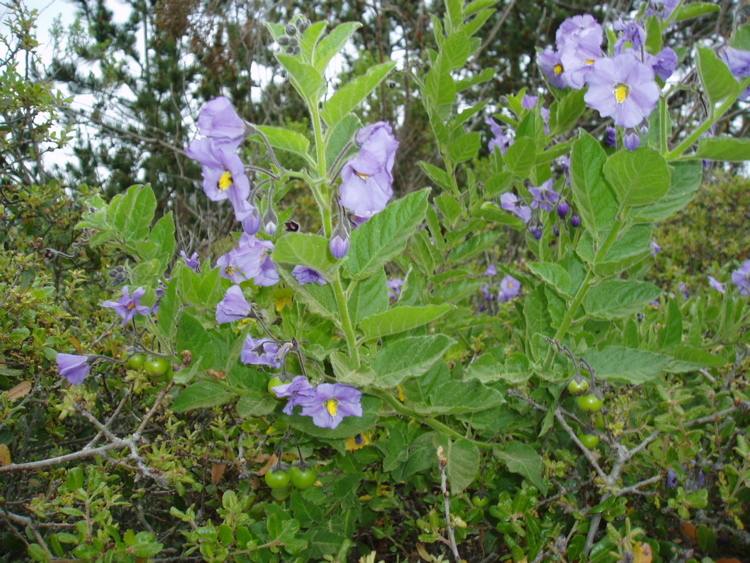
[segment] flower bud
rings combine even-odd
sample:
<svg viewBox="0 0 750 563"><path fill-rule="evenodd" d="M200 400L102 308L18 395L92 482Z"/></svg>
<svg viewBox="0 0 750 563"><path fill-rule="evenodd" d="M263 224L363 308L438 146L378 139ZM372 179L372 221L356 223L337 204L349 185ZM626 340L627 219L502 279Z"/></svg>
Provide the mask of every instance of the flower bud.
<svg viewBox="0 0 750 563"><path fill-rule="evenodd" d="M634 130L630 130L624 134L623 143L627 150L632 151L636 150L640 144L640 138Z"/></svg>
<svg viewBox="0 0 750 563"><path fill-rule="evenodd" d="M606 128L605 137L604 141L606 146L611 147L616 147L617 145L616 132L615 128L610 126Z"/></svg>
<svg viewBox="0 0 750 563"><path fill-rule="evenodd" d="M288 24L285 29L286 33L289 35L296 35L298 30L297 31L297 27L291 24Z"/></svg>
<svg viewBox="0 0 750 563"><path fill-rule="evenodd" d="M277 41L278 45L283 46L288 46L290 42L290 38L286 36L281 36Z"/></svg>
<svg viewBox="0 0 750 563"><path fill-rule="evenodd" d="M557 206L557 213L560 218L563 219L567 216L570 211L570 206L565 199L561 199Z"/></svg>
<svg viewBox="0 0 750 563"><path fill-rule="evenodd" d="M329 246L331 253L335 258L340 259L344 257L348 253L350 244L348 237L345 232L343 237L336 233L330 241Z"/></svg>
<svg viewBox="0 0 750 563"><path fill-rule="evenodd" d="M536 240L541 240L543 233L543 225L536 216L530 222L528 227L529 231Z"/></svg>
<svg viewBox="0 0 750 563"><path fill-rule="evenodd" d="M262 222L264 231L270 236L272 236L276 233L278 226L278 219L276 214L272 207L269 207L264 216Z"/></svg>
<svg viewBox="0 0 750 563"><path fill-rule="evenodd" d="M242 221L243 229L246 234L251 235L255 235L260 228L261 223L261 219L259 214L257 208L249 216Z"/></svg>
<svg viewBox="0 0 750 563"><path fill-rule="evenodd" d="M571 226L575 228L579 227L581 223L581 219L579 215L575 214L572 214L570 218L570 222Z"/></svg>

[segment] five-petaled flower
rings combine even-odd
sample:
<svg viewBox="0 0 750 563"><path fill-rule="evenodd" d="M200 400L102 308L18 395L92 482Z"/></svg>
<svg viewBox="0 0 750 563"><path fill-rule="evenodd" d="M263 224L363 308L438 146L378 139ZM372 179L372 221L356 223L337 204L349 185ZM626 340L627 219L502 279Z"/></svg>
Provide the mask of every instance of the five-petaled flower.
<svg viewBox="0 0 750 563"><path fill-rule="evenodd" d="M74 386L81 385L90 372L90 357L86 355L75 355L63 353L58 353L56 359L60 373L64 377Z"/></svg>
<svg viewBox="0 0 750 563"><path fill-rule="evenodd" d="M314 424L320 427L335 429L346 416L354 416L361 417L363 413L361 403L362 392L353 387L337 383L322 383L315 390L315 395L311 398L306 398L298 402L302 407L302 415L312 417Z"/></svg>
<svg viewBox="0 0 750 563"><path fill-rule="evenodd" d="M289 383L283 384L272 388L273 392L280 398L288 397L288 401L283 410L284 414L292 415L295 406L301 406L309 402L314 401L316 390L304 376L297 376Z"/></svg>
<svg viewBox="0 0 750 563"><path fill-rule="evenodd" d="M746 260L739 269L733 272L731 276L732 281L739 289L741 295L746 296L750 296L750 260Z"/></svg>
<svg viewBox="0 0 750 563"><path fill-rule="evenodd" d="M296 265L293 269L291 273L296 278L297 282L301 285L312 283L316 283L320 285L324 285L327 283L325 277L319 272L312 268L300 265Z"/></svg>
<svg viewBox="0 0 750 563"><path fill-rule="evenodd" d="M521 288L521 284L518 280L508 274L501 282L501 288L498 297L498 301L503 302L508 302L519 295Z"/></svg>
<svg viewBox="0 0 750 563"><path fill-rule="evenodd" d="M233 151L237 148L248 133L248 127L244 120L239 116L228 98L221 96L207 102L201 110L197 125L201 134L210 138L218 144L227 144Z"/></svg>
<svg viewBox="0 0 750 563"><path fill-rule="evenodd" d="M134 291L132 297L130 294L129 286L124 286L122 290L123 296L117 302L113 301L104 301L101 306L114 309L117 314L123 319L122 326L123 328L134 318L137 313L145 316L153 312L150 307L140 304L140 299L147 292L143 287L139 287Z"/></svg>
<svg viewBox="0 0 750 563"><path fill-rule="evenodd" d="M251 305L247 302L239 285L234 285L227 290L222 301L218 303L216 310L216 319L219 324L228 323L237 320L245 319L252 311Z"/></svg>
<svg viewBox="0 0 750 563"><path fill-rule="evenodd" d="M341 171L340 204L352 212L355 223L362 223L384 209L393 194L392 184L393 180L392 171L395 161L395 153L399 144L394 135L390 124L386 122L377 122L358 131L355 139L360 148L359 153L346 163Z"/></svg>
<svg viewBox="0 0 750 563"><path fill-rule="evenodd" d="M531 209L541 209L547 211L552 211L560 199L561 195L554 190L552 178L543 182L541 186L528 188L533 197L533 200L531 204Z"/></svg>
<svg viewBox="0 0 750 563"><path fill-rule="evenodd" d="M181 249L180 255L184 260L185 264L195 272L198 273L200 268L199 256L197 252L194 252L189 258L185 251Z"/></svg>
<svg viewBox="0 0 750 563"><path fill-rule="evenodd" d="M250 234L243 233L240 238L238 247L218 258L217 264L221 269L221 275L237 284L252 279L258 286L268 286L273 285L279 281L278 271L269 254L274 248L273 242L261 240Z"/></svg>
<svg viewBox="0 0 750 563"><path fill-rule="evenodd" d="M251 336L248 336L243 346L241 353L241 361L246 364L251 365L265 365L274 368L280 368L282 358L279 357L279 344L269 338L255 339Z"/></svg>
<svg viewBox="0 0 750 563"><path fill-rule="evenodd" d="M530 222L532 215L532 211L531 207L524 205L522 200L521 200L513 193L508 192L501 195L501 207L507 211L510 211L519 217L525 224Z"/></svg>

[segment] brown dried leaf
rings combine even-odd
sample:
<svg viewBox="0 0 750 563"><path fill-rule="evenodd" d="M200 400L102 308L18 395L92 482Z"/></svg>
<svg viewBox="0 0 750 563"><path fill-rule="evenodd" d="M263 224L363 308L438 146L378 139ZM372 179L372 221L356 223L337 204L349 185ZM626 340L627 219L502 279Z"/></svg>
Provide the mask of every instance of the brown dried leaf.
<svg viewBox="0 0 750 563"><path fill-rule="evenodd" d="M268 470L272 467L277 464L278 460L276 454L272 454L269 458L265 464L258 472L258 476L263 477Z"/></svg>
<svg viewBox="0 0 750 563"><path fill-rule="evenodd" d="M8 446L4 444L0 444L0 466L6 466L11 465L12 461L10 452Z"/></svg>
<svg viewBox="0 0 750 563"><path fill-rule="evenodd" d="M14 401L28 395L32 388L32 384L27 381L23 381L12 388L7 392L7 396L9 400Z"/></svg>
<svg viewBox="0 0 750 563"><path fill-rule="evenodd" d="M213 484L218 484L221 480L227 468L227 464L213 464L211 471L211 479Z"/></svg>

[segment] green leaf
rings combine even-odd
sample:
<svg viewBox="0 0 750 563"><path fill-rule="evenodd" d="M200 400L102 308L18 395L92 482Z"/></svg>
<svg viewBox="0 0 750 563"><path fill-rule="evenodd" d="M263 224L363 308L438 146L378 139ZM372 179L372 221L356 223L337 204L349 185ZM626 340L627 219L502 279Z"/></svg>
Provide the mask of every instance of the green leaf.
<svg viewBox="0 0 750 563"><path fill-rule="evenodd" d="M290 152L309 158L308 147L309 149L309 140L303 135L297 132L282 128L267 126L256 126L256 129L263 133L272 147ZM253 139L263 143L259 137Z"/></svg>
<svg viewBox="0 0 750 563"><path fill-rule="evenodd" d="M422 307L397 307L383 313L373 315L362 320L358 327L364 332L366 340L372 339L413 329L433 321L450 311L455 306L448 304L430 305Z"/></svg>
<svg viewBox="0 0 750 563"><path fill-rule="evenodd" d="M718 56L712 49L701 47L697 47L698 57L698 70L706 93L711 103L712 107L726 99L736 97L740 92L739 82L734 77L728 67Z"/></svg>
<svg viewBox="0 0 750 563"><path fill-rule="evenodd" d="M621 236L610 249L606 256L597 262L593 242L589 234L585 233L581 238L577 250L579 255L588 263L594 262L594 272L601 277L609 277L625 270L649 257L652 253L652 249L649 244L652 238L653 224L633 226Z"/></svg>
<svg viewBox="0 0 750 563"><path fill-rule="evenodd" d="M516 139L513 145L509 146L504 157L505 162L511 172L516 176L520 178L527 178L536 162L536 143L534 139L527 137L521 137Z"/></svg>
<svg viewBox="0 0 750 563"><path fill-rule="evenodd" d="M463 212L463 210L457 200L451 194L446 192L435 198L434 203L448 222L446 226L454 224Z"/></svg>
<svg viewBox="0 0 750 563"><path fill-rule="evenodd" d="M464 18L469 18L473 15L479 12L496 4L498 0L473 0L465 6L464 11ZM490 10L493 12L495 10Z"/></svg>
<svg viewBox="0 0 750 563"><path fill-rule="evenodd" d="M407 406L420 414L432 415L449 414L458 414L481 411L495 407L505 403L504 395L499 391L487 386L476 380L467 380L465 381L449 381L435 386L431 390L425 401L411 402L407 396Z"/></svg>
<svg viewBox="0 0 750 563"><path fill-rule="evenodd" d="M296 414L286 418L292 428L298 430L305 435L326 440L342 440L370 430L376 425L379 419L379 411L382 406L382 400L364 394L361 401L363 412L363 417L349 416L345 417L335 429L317 427L313 422L311 417Z"/></svg>
<svg viewBox="0 0 750 563"><path fill-rule="evenodd" d="M528 265L529 269L546 283L554 288L559 293L564 296L568 296L572 282L569 273L563 267L556 263L546 262L530 262Z"/></svg>
<svg viewBox="0 0 750 563"><path fill-rule="evenodd" d="M134 555L138 558L149 558L161 552L164 547L164 544L158 543L137 543L133 548Z"/></svg>
<svg viewBox="0 0 750 563"><path fill-rule="evenodd" d="M267 393L262 393L255 391L248 391L241 394L236 406L237 414L241 419L246 419L264 416L271 414L275 409L279 402Z"/></svg>
<svg viewBox="0 0 750 563"><path fill-rule="evenodd" d="M416 162L425 173L433 182L447 191L451 191L454 185L450 175L442 169L423 161Z"/></svg>
<svg viewBox="0 0 750 563"><path fill-rule="evenodd" d="M510 442L504 450L499 447L493 447L493 455L499 460L505 464L509 471L523 476L529 483L534 485L542 494L546 494L548 489L542 477L544 466L542 459L533 447L528 444L517 442Z"/></svg>
<svg viewBox="0 0 750 563"><path fill-rule="evenodd" d="M446 473L452 494L458 494L462 492L472 484L476 478L479 470L481 460L479 450L475 444L467 439L459 439L454 442L445 434L435 434L435 445L443 447L443 454L447 460Z"/></svg>
<svg viewBox="0 0 750 563"><path fill-rule="evenodd" d="M676 300L670 299L667 304L667 313L666 324L659 333L659 345L660 349L665 350L675 347L682 341L683 327L682 313Z"/></svg>
<svg viewBox="0 0 750 563"><path fill-rule="evenodd" d="M425 105L429 110L436 111L440 111L441 107L448 106L454 102L456 95L456 85L450 73L449 65L442 56L438 56L436 63L430 70L427 75L425 81ZM432 115L430 120L433 121Z"/></svg>
<svg viewBox="0 0 750 563"><path fill-rule="evenodd" d="M352 233L350 249L345 266L353 278L363 278L378 270L387 262L402 252L406 245L408 239L423 220L426 212L428 189L423 189L394 202L384 210L378 213Z"/></svg>
<svg viewBox="0 0 750 563"><path fill-rule="evenodd" d="M554 137L566 132L570 130L577 122L586 109L586 104L584 100L585 90L573 90L566 95L561 99L552 103L550 107L550 115L549 119L550 135Z"/></svg>
<svg viewBox="0 0 750 563"><path fill-rule="evenodd" d="M670 358L664 355L645 350L628 348L617 346L608 346L602 350L590 349L583 356L596 372L597 377L603 378L608 382L623 383L637 385L657 380L663 372L663 368Z"/></svg>
<svg viewBox="0 0 750 563"><path fill-rule="evenodd" d="M472 132L461 136L449 143L447 149L450 157L454 164L460 163L474 159L477 155L481 146L481 135L477 132Z"/></svg>
<svg viewBox="0 0 750 563"><path fill-rule="evenodd" d="M205 369L213 367L215 356L215 341L199 321L194 317L186 313L181 316L179 325L177 329L177 349L178 353L188 349L192 354L192 365L196 365L196 369Z"/></svg>
<svg viewBox="0 0 750 563"><path fill-rule="evenodd" d="M235 394L227 390L217 383L209 381L202 381L189 386L182 390L174 400L172 404L171 410L179 413L194 409L207 408L224 404L237 396Z"/></svg>
<svg viewBox="0 0 750 563"><path fill-rule="evenodd" d="M471 48L468 35L463 31L458 31L447 38L441 47L441 52L447 59L450 70L457 70L464 67L468 58L471 54Z"/></svg>
<svg viewBox="0 0 750 563"><path fill-rule="evenodd" d="M646 29L647 33L646 46L648 52L654 54L658 53L662 50L663 40L660 19L656 17L650 17L646 19Z"/></svg>
<svg viewBox="0 0 750 563"><path fill-rule="evenodd" d="M163 270L167 269L174 256L175 250L175 226L172 213L171 211L156 222L149 237L149 241L155 244L158 249L154 256L148 258L157 258L161 264Z"/></svg>
<svg viewBox="0 0 750 563"><path fill-rule="evenodd" d="M703 2L691 2L680 6L676 12L674 18L674 23L681 21L698 17L710 13L720 11L721 9L720 5Z"/></svg>
<svg viewBox="0 0 750 563"><path fill-rule="evenodd" d="M465 375L465 379L475 379L485 384L502 381L515 385L524 383L533 375L528 357L523 354L515 353L503 361L505 351L503 346L502 350L494 349L480 356L470 364Z"/></svg>
<svg viewBox="0 0 750 563"><path fill-rule="evenodd" d="M720 137L712 137L699 139L699 145L698 149L693 155L689 155L690 158L703 159L732 162L741 162L750 160L750 139L744 138Z"/></svg>
<svg viewBox="0 0 750 563"><path fill-rule="evenodd" d="M278 262L282 262L294 265L302 265L313 269L322 274L330 281L336 269L342 263L330 254L328 239L321 236L304 233L287 233L277 241L273 253L273 259Z"/></svg>
<svg viewBox="0 0 750 563"><path fill-rule="evenodd" d="M330 129L335 127L342 119L359 105L380 83L391 71L396 65L395 61L389 61L369 68L364 75L359 76L341 88L324 104L320 114Z"/></svg>
<svg viewBox="0 0 750 563"><path fill-rule="evenodd" d="M404 338L387 344L377 355L373 364L376 377L372 384L378 388L390 389L400 385L406 377L418 377L424 374L439 360L456 341L444 335L431 335Z"/></svg>
<svg viewBox="0 0 750 563"><path fill-rule="evenodd" d="M112 220L121 237L128 242L143 240L148 236L151 224L153 220L157 204L151 185L132 185L113 209L110 205L110 212L114 210Z"/></svg>
<svg viewBox="0 0 750 563"><path fill-rule="evenodd" d="M611 320L621 318L642 311L645 306L661 295L662 290L650 283L637 281L610 280L601 283L591 289L584 300L584 306L587 313L593 318L605 320Z"/></svg>
<svg viewBox="0 0 750 563"><path fill-rule="evenodd" d="M326 161L330 167L334 166L345 147L353 140L357 132L362 126L361 122L355 114L349 114L343 119L327 134L326 153Z"/></svg>
<svg viewBox="0 0 750 563"><path fill-rule="evenodd" d="M526 231L526 225L521 219L507 211L500 208L495 204L490 202L485 202L480 208L473 212L473 215L495 223L506 225L510 226L517 230L522 231Z"/></svg>
<svg viewBox="0 0 750 563"><path fill-rule="evenodd" d="M703 172L702 162L698 161L676 162L671 166L671 180L670 187L666 195L658 201L646 206L633 209L632 214L635 222L652 222L661 221L674 215L685 207L694 197L702 184Z"/></svg>
<svg viewBox="0 0 750 563"><path fill-rule="evenodd" d="M369 277L356 283L351 295L348 300L348 305L351 318L356 326L365 318L374 315L382 313L388 310L389 301L386 283L386 278L384 270L380 271Z"/></svg>
<svg viewBox="0 0 750 563"><path fill-rule="evenodd" d="M306 305L309 309L312 312L335 321L339 321L339 316L337 303L330 283L322 286L316 283L311 283L303 285L299 284L294 276L291 275L291 268L283 266L278 268L280 275L286 284L294 289L296 297Z"/></svg>
<svg viewBox="0 0 750 563"><path fill-rule="evenodd" d="M730 44L733 48L746 51L750 50L750 23L746 23L745 25L740 26L735 29L733 38ZM750 19L746 21L750 21Z"/></svg>
<svg viewBox="0 0 750 563"><path fill-rule="evenodd" d="M294 56L280 53L276 53L275 56L280 63L288 72L291 83L300 96L311 103L317 103L322 94L325 90L326 84L325 80L321 73L313 66L303 62Z"/></svg>
<svg viewBox="0 0 750 563"><path fill-rule="evenodd" d="M572 194L575 205L584 226L597 241L601 238L601 231L612 227L617 210L617 203L614 193L604 178L603 168L607 158L606 153L597 141L589 134L582 130L572 147L570 168L572 184Z"/></svg>
<svg viewBox="0 0 750 563"><path fill-rule="evenodd" d="M496 232L489 232L476 235L470 238L465 242L456 247L449 255L447 262L453 264L458 264L471 259L483 252L495 246L500 235Z"/></svg>
<svg viewBox="0 0 750 563"><path fill-rule="evenodd" d="M622 207L644 205L656 202L668 193L670 183L670 173L665 159L656 151L647 147L632 151L620 151L611 156L604 165L603 169L605 177L614 190Z"/></svg>
<svg viewBox="0 0 750 563"><path fill-rule="evenodd" d="M704 366L721 368L728 363L726 359L720 356L698 349L686 346L676 346L672 352L674 359L667 367L666 370L672 372L694 371L699 368Z"/></svg>
<svg viewBox="0 0 750 563"><path fill-rule="evenodd" d="M175 337L178 317L180 310L180 301L177 290L178 280L172 279L168 284L165 292L161 299L158 314L158 328L161 333L166 339L171 340Z"/></svg>
<svg viewBox="0 0 750 563"><path fill-rule="evenodd" d="M344 46L357 29L359 29L363 24L359 22L347 22L339 25L320 41L314 53L313 63L319 72L323 73L330 61Z"/></svg>

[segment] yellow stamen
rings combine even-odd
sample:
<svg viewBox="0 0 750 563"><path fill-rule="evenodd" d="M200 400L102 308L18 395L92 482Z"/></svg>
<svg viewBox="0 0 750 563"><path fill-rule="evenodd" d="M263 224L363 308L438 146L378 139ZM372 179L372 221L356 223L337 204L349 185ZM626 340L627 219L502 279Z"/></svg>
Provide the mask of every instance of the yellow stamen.
<svg viewBox="0 0 750 563"><path fill-rule="evenodd" d="M135 302L131 302L125 307L129 310L131 310L135 309L136 305Z"/></svg>
<svg viewBox="0 0 750 563"><path fill-rule="evenodd" d="M614 94L616 99L618 103L623 103L626 99L629 94L629 89L627 85L623 84L619 84L615 86Z"/></svg>
<svg viewBox="0 0 750 563"><path fill-rule="evenodd" d="M233 183L232 174L228 171L223 173L219 180L218 188L223 191L229 188Z"/></svg>
<svg viewBox="0 0 750 563"><path fill-rule="evenodd" d="M554 73L558 75L562 73L563 71L564 70L562 65L558 63L553 68Z"/></svg>
<svg viewBox="0 0 750 563"><path fill-rule="evenodd" d="M590 65L594 63L596 61L593 59L589 59L585 61L586 63L586 64Z"/></svg>
<svg viewBox="0 0 750 563"><path fill-rule="evenodd" d="M234 268L231 266L227 266L225 270L226 275L229 276L233 275L235 272Z"/></svg>
<svg viewBox="0 0 750 563"><path fill-rule="evenodd" d="M331 417L335 417L337 414L337 409L338 401L335 399L330 399L326 401L325 400L324 404L328 412L331 416Z"/></svg>
<svg viewBox="0 0 750 563"><path fill-rule="evenodd" d="M369 178L369 175L363 174L355 171L355 173L363 180L367 180L365 179Z"/></svg>

